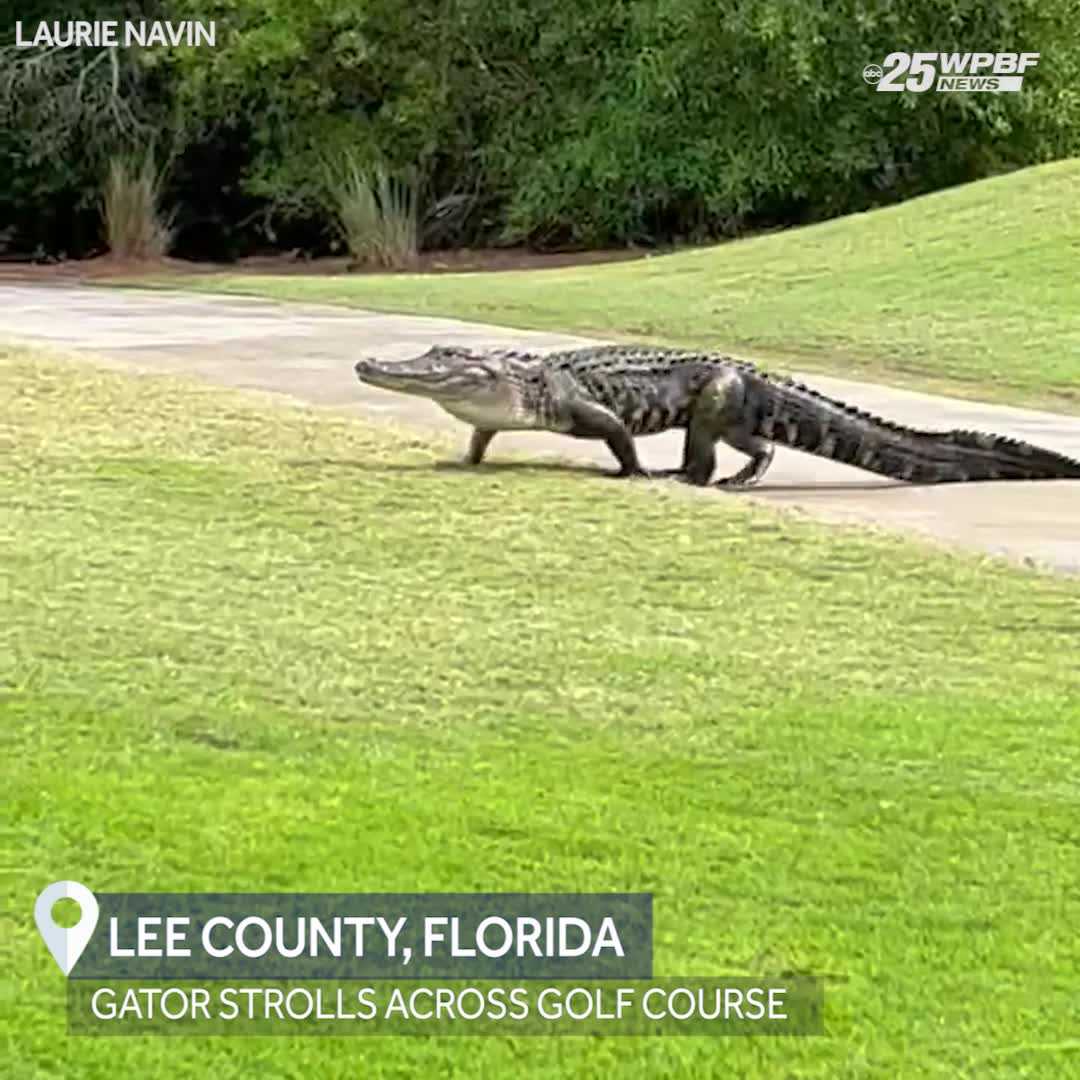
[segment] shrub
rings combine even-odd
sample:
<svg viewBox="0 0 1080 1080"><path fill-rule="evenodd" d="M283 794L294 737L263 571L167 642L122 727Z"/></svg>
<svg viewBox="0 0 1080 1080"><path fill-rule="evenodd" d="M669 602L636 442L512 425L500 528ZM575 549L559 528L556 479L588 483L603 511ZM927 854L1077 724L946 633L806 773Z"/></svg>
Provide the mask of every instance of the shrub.
<svg viewBox="0 0 1080 1080"><path fill-rule="evenodd" d="M98 200L100 169L116 147L144 144L152 135L171 150L170 197L183 211L180 246L198 247L194 222L239 253L266 246L325 251L327 226L369 237L383 230L383 218L414 221L416 188L391 181L408 164L422 181L427 207L441 207L425 237L429 243L526 242L540 247L699 240L835 216L1078 152L1080 145L1080 41L1074 31L1076 0L998 0L992 3L896 3L868 0L808 4L782 0L599 0L585 7L562 0L312 0L300 5L270 0L143 0L163 19L216 18L219 40L215 49L0 50L0 228L17 224L16 244L68 244L72 212ZM975 48L1041 52L1020 94L877 94L862 79L863 68L894 50L969 51ZM384 178L347 169L328 202L322 163L348 156L385 163ZM353 253L365 262L381 262L410 243L366 240ZM122 0L88 0L96 14L121 5ZM48 0L21 0L43 14Z"/></svg>
<svg viewBox="0 0 1080 1080"><path fill-rule="evenodd" d="M102 208L108 247L115 256L137 260L159 258L167 253L172 241L173 232L171 215L163 216L160 206L162 175L155 166L153 154L147 151L141 158L118 156L111 159L104 189Z"/></svg>
<svg viewBox="0 0 1080 1080"><path fill-rule="evenodd" d="M418 249L418 219L416 186L410 181L392 177L383 165L361 168L352 155L346 155L343 165L329 183L333 210L354 264L396 269L404 268L414 263Z"/></svg>

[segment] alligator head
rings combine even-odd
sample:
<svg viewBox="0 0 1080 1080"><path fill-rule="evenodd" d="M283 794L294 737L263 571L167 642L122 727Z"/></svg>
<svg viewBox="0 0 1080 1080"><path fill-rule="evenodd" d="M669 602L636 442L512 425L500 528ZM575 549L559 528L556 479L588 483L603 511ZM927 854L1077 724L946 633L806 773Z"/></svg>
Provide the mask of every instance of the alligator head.
<svg viewBox="0 0 1080 1080"><path fill-rule="evenodd" d="M494 430L533 426L523 396L523 379L530 365L529 359L499 352L476 353L464 348L437 345L415 358L394 363L365 357L355 364L355 373L361 382L384 389L429 398L454 416L477 427Z"/></svg>

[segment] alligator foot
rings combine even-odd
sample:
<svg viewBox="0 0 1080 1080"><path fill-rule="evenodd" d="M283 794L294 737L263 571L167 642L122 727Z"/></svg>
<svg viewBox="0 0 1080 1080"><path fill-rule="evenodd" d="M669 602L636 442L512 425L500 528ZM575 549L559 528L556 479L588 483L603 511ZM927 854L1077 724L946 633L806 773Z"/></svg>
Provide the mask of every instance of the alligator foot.
<svg viewBox="0 0 1080 1080"><path fill-rule="evenodd" d="M610 478L617 479L650 479L660 474L651 472L639 466L635 468L623 468L616 472L610 472L604 474Z"/></svg>
<svg viewBox="0 0 1080 1080"><path fill-rule="evenodd" d="M773 459L774 451L772 444L763 444L747 448L752 455L751 460L741 469L732 475L717 481L716 486L721 488L730 489L746 488L755 485L768 469Z"/></svg>

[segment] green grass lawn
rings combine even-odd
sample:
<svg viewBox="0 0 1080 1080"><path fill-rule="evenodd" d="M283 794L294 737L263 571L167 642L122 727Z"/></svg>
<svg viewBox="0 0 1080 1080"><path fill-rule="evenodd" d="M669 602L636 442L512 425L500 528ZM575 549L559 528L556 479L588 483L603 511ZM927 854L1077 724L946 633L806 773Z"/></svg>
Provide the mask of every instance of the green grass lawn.
<svg viewBox="0 0 1080 1080"><path fill-rule="evenodd" d="M733 351L776 367L795 367L972 397L1080 411L1080 158L963 186L878 211L704 249L628 263L542 271L452 275L262 276L226 273L179 279L184 287L345 304L393 311L454 316L508 325Z"/></svg>
<svg viewBox="0 0 1080 1080"><path fill-rule="evenodd" d="M392 430L172 380L124 375L0 350L0 736L4 762L2 1047L11 1077L665 1077L1066 1077L1080 1066L1077 822L1080 818L1080 684L1073 657L1080 626L1080 583L860 531L829 528L732 499L554 467L441 468L447 449ZM813 971L827 976L827 1037L783 1040L65 1039L63 979L37 936L30 912L39 889L68 876L102 891L329 891L652 890L659 976Z"/></svg>

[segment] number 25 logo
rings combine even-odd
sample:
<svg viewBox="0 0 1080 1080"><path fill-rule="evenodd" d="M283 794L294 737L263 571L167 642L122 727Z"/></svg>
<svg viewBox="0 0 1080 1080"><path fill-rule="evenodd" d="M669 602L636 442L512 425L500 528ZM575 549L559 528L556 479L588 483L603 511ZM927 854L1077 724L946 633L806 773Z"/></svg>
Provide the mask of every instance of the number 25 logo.
<svg viewBox="0 0 1080 1080"><path fill-rule="evenodd" d="M935 61L937 57L937 53L915 53L893 52L886 57L883 66L886 72L876 87L879 92L901 92L905 90L913 92L923 92L929 89L933 83L936 75ZM900 78L909 72L909 77L902 82Z"/></svg>

